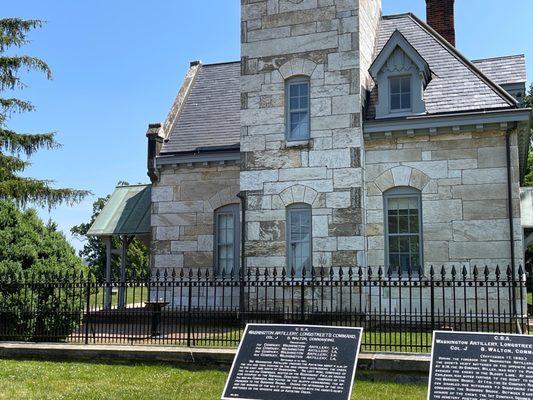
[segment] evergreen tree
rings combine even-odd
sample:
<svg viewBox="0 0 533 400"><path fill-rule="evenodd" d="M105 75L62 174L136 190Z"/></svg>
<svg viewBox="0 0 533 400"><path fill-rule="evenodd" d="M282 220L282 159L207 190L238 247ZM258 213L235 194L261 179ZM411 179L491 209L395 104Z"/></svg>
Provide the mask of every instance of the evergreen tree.
<svg viewBox="0 0 533 400"><path fill-rule="evenodd" d="M24 134L16 132L7 128L6 124L12 113L29 112L34 110L32 103L21 99L0 97L0 199L12 199L19 205L23 206L30 203L51 208L62 203L72 204L78 202L87 195L89 191L69 189L58 189L51 186L52 181L20 176L29 164L27 158L40 149L54 149L61 146L55 141L53 133L37 134ZM19 75L21 71L37 71L43 73L47 79L51 79L51 71L48 65L41 59L25 55L12 56L5 53L8 49L19 48L28 43L27 35L32 29L41 27L43 23L38 20L24 20L17 18L0 19L0 92L23 89L25 85ZM23 154L27 159L22 159Z"/></svg>

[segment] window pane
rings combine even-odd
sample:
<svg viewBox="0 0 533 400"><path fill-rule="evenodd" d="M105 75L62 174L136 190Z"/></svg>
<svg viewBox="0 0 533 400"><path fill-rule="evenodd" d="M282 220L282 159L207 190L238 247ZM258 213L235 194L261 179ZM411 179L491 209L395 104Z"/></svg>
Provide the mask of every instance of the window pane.
<svg viewBox="0 0 533 400"><path fill-rule="evenodd" d="M400 252L409 252L409 237L399 237L400 247Z"/></svg>
<svg viewBox="0 0 533 400"><path fill-rule="evenodd" d="M391 97L391 108L392 110L396 110L401 108L400 97L400 95L398 94L392 94Z"/></svg>
<svg viewBox="0 0 533 400"><path fill-rule="evenodd" d="M398 233L398 217L394 216L389 216L388 221L388 229L389 233L393 234Z"/></svg>
<svg viewBox="0 0 533 400"><path fill-rule="evenodd" d="M410 259L410 257L408 253L406 254L402 254L404 253L400 254L400 264L402 268L402 272L406 272L409 267Z"/></svg>
<svg viewBox="0 0 533 400"><path fill-rule="evenodd" d="M298 108L298 98L296 97L291 97L290 100L290 109L293 110Z"/></svg>
<svg viewBox="0 0 533 400"><path fill-rule="evenodd" d="M300 97L299 106L300 109L307 109L308 107L308 97L306 96L302 97Z"/></svg>
<svg viewBox="0 0 533 400"><path fill-rule="evenodd" d="M419 252L419 237L417 236L411 236L410 243L410 252L413 254L418 254Z"/></svg>
<svg viewBox="0 0 533 400"><path fill-rule="evenodd" d="M410 93L403 93L401 97L401 107L402 109L406 109L411 108L411 97Z"/></svg>
<svg viewBox="0 0 533 400"><path fill-rule="evenodd" d="M403 77L401 80L401 92L403 93L410 92L410 77Z"/></svg>
<svg viewBox="0 0 533 400"><path fill-rule="evenodd" d="M419 253L412 253L411 256L411 267L413 271L414 272L418 272L418 270L421 266L420 264Z"/></svg>
<svg viewBox="0 0 533 400"><path fill-rule="evenodd" d="M397 271L400 264L399 259L399 254L391 254L389 257L389 266L391 269L394 274Z"/></svg>
<svg viewBox="0 0 533 400"><path fill-rule="evenodd" d="M409 208L409 198L401 198L397 199L398 204L398 208L401 210L408 210Z"/></svg>
<svg viewBox="0 0 533 400"><path fill-rule="evenodd" d="M290 85L290 97L293 98L291 97L297 98L299 95L299 86L297 85Z"/></svg>
<svg viewBox="0 0 533 400"><path fill-rule="evenodd" d="M399 219L399 233L409 233L409 217L407 216L400 216Z"/></svg>
<svg viewBox="0 0 533 400"><path fill-rule="evenodd" d="M308 95L308 83L303 83L299 85L300 89L300 96L304 96L307 97Z"/></svg>
<svg viewBox="0 0 533 400"><path fill-rule="evenodd" d="M409 219L409 233L418 233L419 231L419 229L418 216L414 215L416 216L410 216Z"/></svg>
<svg viewBox="0 0 533 400"><path fill-rule="evenodd" d="M399 237L397 236L391 236L389 239L389 252L394 253L400 252L399 251Z"/></svg>
<svg viewBox="0 0 533 400"><path fill-rule="evenodd" d="M391 94L395 94L400 92L401 88L400 80L397 78L392 78L390 82L391 92Z"/></svg>

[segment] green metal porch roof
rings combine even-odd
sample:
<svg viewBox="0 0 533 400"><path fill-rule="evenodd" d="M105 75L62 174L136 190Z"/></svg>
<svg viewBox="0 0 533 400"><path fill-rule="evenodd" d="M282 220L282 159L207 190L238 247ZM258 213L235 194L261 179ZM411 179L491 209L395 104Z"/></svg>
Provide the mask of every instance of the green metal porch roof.
<svg viewBox="0 0 533 400"><path fill-rule="evenodd" d="M135 185L133 186L118 186L113 193L87 233L90 236L136 235L149 234L150 232L151 185Z"/></svg>

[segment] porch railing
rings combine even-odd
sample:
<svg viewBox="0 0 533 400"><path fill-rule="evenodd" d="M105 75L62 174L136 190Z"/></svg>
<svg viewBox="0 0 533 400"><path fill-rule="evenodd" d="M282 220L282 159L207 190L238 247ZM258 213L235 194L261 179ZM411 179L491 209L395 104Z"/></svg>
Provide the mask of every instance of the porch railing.
<svg viewBox="0 0 533 400"><path fill-rule="evenodd" d="M343 268L316 268L298 275L279 269L256 268L247 270L245 274L223 272L214 276L212 269L170 269L156 272L150 276L129 276L123 281L103 282L90 275L34 275L28 274L0 275L0 341L61 341L75 343L110 343L197 346L238 346L245 323L287 323L359 326L364 328L363 351L401 351L430 352L432 331L436 329L510 333L526 333L530 332L529 317L533 306L531 296L533 285L531 278L520 266L514 274L510 267L442 267L410 272L400 277L382 268L347 267ZM118 298L124 299L124 304L118 305Z"/></svg>

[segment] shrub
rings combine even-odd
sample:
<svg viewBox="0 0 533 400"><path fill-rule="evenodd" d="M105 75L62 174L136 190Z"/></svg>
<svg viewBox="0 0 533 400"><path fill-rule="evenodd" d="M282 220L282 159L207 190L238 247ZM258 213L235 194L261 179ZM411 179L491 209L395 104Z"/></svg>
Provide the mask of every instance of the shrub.
<svg viewBox="0 0 533 400"><path fill-rule="evenodd" d="M62 234L56 230L56 226L52 224L44 225L34 210L19 211L11 202L0 201L0 340L56 341L65 339L81 322L83 305L86 291L79 281L85 274L86 269Z"/></svg>

